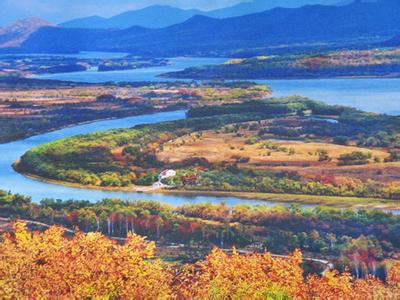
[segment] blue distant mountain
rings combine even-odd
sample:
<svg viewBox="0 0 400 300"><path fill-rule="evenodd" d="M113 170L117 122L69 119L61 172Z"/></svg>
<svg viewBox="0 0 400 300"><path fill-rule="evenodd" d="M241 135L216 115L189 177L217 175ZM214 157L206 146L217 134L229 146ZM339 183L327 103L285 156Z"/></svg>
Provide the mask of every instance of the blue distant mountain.
<svg viewBox="0 0 400 300"><path fill-rule="evenodd" d="M92 16L73 20L59 24L59 26L69 28L104 29L116 28L125 29L134 26L138 26L150 28L161 28L176 24L181 23L196 15L202 15L217 18L226 18L261 12L277 7L295 8L301 6L298 0L253 0L255 1L240 3L233 6L207 12L194 9L186 10L164 5L156 5L147 7L143 9L128 11L109 18L105 18L98 16ZM326 5L335 4L341 0L309 0L309 4L317 4L322 2ZM347 2L352 0L343 0Z"/></svg>
<svg viewBox="0 0 400 300"><path fill-rule="evenodd" d="M157 5L150 6L143 9L125 12L110 18L105 18L98 16L94 16L76 19L59 24L59 26L69 28L103 29L117 28L124 29L134 26L139 26L149 28L160 28L183 22L197 14L204 14L202 11L193 9L191 10L186 10L169 6Z"/></svg>
<svg viewBox="0 0 400 300"><path fill-rule="evenodd" d="M202 55L224 53L231 53L239 49L248 49L260 47L277 47L313 43L342 43L346 41L352 41L359 43L366 41L389 38L400 34L400 0L384 0L368 3L359 0L351 4L343 6L310 5L299 8L277 8L259 13L223 19L219 19L197 15L182 23L159 29L147 29L139 27L133 27L122 30L113 29L105 30L58 28L43 28L31 35L21 48L26 51L38 51L43 52L54 51L61 52L65 50L74 51L116 51L158 56L195 55Z"/></svg>
<svg viewBox="0 0 400 300"><path fill-rule="evenodd" d="M230 7L219 9L212 11L206 13L207 16L217 18L226 18L256 13L268 10L279 7L286 8L297 8L303 6L298 0L254 0L253 1L240 3L236 5ZM343 2L339 0L308 0L308 5L322 4L327 5L344 5L353 2L352 0L343 0L346 1L351 1L349 2Z"/></svg>

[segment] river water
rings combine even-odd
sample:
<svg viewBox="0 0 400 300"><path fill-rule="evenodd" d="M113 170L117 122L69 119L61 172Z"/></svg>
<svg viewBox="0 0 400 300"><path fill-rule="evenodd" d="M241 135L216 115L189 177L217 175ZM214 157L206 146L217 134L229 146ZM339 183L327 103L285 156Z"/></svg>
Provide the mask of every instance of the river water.
<svg viewBox="0 0 400 300"><path fill-rule="evenodd" d="M71 127L13 142L0 145L0 189L31 196L34 201L39 201L44 198L71 199L97 201L106 198L156 200L176 206L185 203L213 202L217 203L224 202L229 205L242 204L264 204L272 206L277 203L233 197L199 196L176 195L155 193L151 194L140 194L133 192L115 192L68 187L42 182L27 178L15 172L11 167L12 163L28 150L35 146L55 140L76 135L117 128L128 128L139 124L160 122L181 119L185 117L184 111L176 111L111 120L100 121ZM310 97L330 103L348 105L369 111L391 114L396 115L400 114L400 79L331 79L327 80L290 80L259 81L259 82L271 84L276 96L285 96L297 94ZM174 58L171 65L160 67L132 70L109 72L99 72L93 71L46 75L38 76L38 78L91 82L122 81L164 81L157 76L166 72L180 70L187 67L222 63L226 59L214 58ZM87 56L92 54L82 54Z"/></svg>
<svg viewBox="0 0 400 300"><path fill-rule="evenodd" d="M389 114L394 115L400 115L400 78L372 78L354 79L350 78L348 79L282 80L252 80L257 82L272 85L273 96L283 96L300 95L305 96L331 104L336 104L352 106L365 111ZM35 76L37 78L97 83L114 81L115 82L132 82L149 81L153 82L162 81L176 81L175 79L167 78L160 78L159 75L164 73L178 71L190 67L195 67L205 65L221 64L227 60L226 58L192 58L178 57L180 58L170 58L171 64L166 66L129 70L105 72L99 72L92 70L81 72L50 74ZM82 53L81 57L90 57L109 58L112 54L108 53ZM116 53L113 58L118 57ZM119 54L122 57L126 54Z"/></svg>

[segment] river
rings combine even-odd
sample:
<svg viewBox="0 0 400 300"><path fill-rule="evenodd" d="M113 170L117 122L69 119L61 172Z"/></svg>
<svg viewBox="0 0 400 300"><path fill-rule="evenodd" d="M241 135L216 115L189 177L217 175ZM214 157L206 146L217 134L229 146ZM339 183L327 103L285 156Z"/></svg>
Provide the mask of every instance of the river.
<svg viewBox="0 0 400 300"><path fill-rule="evenodd" d="M228 59L224 58L199 58L180 57L176 58L169 58L170 64L164 66L144 68L129 70L99 72L96 70L90 70L78 72L48 74L35 76L35 78L61 80L79 82L101 83L104 82L143 82L141 81L157 82L162 81L167 82L173 82L177 79L167 78L163 78L157 77L161 74L178 71L191 67L196 67L206 65L222 64Z"/></svg>
<svg viewBox="0 0 400 300"><path fill-rule="evenodd" d="M370 78L356 79L350 78L348 79L322 79L300 80L252 80L257 82L272 85L273 96L283 96L300 95L305 96L331 104L336 104L352 106L362 110L393 115L400 115L400 78ZM157 77L161 74L169 72L178 71L190 67L195 67L205 65L221 64L227 60L226 58L190 58L181 57L177 58L170 58L171 65L131 70L103 72L99 72L92 70L81 72L50 74L36 76L36 78L97 83L113 81L116 82L132 82L149 81L153 82L162 81L175 81L175 79ZM113 55L109 53L85 53L79 54L83 57L90 57L109 58ZM114 58L118 58L117 54L113 54ZM119 54L122 57L126 54Z"/></svg>
<svg viewBox="0 0 400 300"><path fill-rule="evenodd" d="M43 182L27 178L15 172L11 167L12 163L28 150L38 145L59 139L92 132L117 128L128 128L139 124L160 122L180 119L185 117L184 111L177 111L149 115L137 116L114 120L106 120L70 127L21 140L0 145L0 189L31 196L34 201L39 201L44 198L53 198L66 200L71 199L97 201L106 198L156 200L176 206L185 203L213 202L217 203L224 202L229 205L242 204L264 204L272 206L275 202L251 200L235 197L197 196L162 194L158 193L148 194L140 194L133 192L121 192L94 190L62 186ZM399 102L400 96L400 79L332 79L330 80L293 80L259 81L261 82L271 84L275 95L282 96L297 94L312 97L333 104L341 104L354 106L364 110L392 114L400 114ZM225 59L215 58L174 58L171 65L160 67L133 70L110 72L99 72L91 71L37 76L40 78L77 81L97 82L112 81L160 81L159 75L166 72L182 69L191 66L222 63ZM94 55L89 53L84 55Z"/></svg>

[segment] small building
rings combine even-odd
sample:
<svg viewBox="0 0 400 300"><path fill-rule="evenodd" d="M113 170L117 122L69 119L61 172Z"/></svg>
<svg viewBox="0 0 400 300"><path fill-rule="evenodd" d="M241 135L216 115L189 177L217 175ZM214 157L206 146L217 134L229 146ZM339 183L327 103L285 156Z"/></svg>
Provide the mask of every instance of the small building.
<svg viewBox="0 0 400 300"><path fill-rule="evenodd" d="M159 179L160 180L176 176L176 171L174 170L168 169L170 170L165 170L160 173L158 177Z"/></svg>

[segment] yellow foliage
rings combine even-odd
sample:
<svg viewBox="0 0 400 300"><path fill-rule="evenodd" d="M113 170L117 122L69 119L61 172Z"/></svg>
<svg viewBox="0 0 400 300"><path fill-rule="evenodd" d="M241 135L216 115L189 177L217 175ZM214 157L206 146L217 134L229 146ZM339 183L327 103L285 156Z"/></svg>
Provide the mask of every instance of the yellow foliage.
<svg viewBox="0 0 400 300"><path fill-rule="evenodd" d="M15 237L7 234L0 246L0 299L11 298L23 299L32 298L47 298L52 299L61 297L72 298L113 298L117 297L141 299L150 299L165 298L171 294L169 286L171 278L168 272L164 269L161 261L153 258L154 244L146 242L143 238L131 233L124 245L119 245L98 233L85 234L78 232L71 238L64 237L64 230L59 227L52 227L43 233L39 232L31 233L20 223L15 224Z"/></svg>
<svg viewBox="0 0 400 300"><path fill-rule="evenodd" d="M86 298L103 299L305 299L398 299L400 295L400 262L395 262L388 275L389 286L373 278L362 280L353 280L349 273L341 274L335 271L328 272L322 277L312 275L305 280L301 266L303 256L298 250L287 258L275 258L270 253L241 255L233 248L232 256L219 249L214 249L205 260L182 268L173 272L164 266L160 260L154 258L155 245L134 234L130 234L122 246L98 233L84 233L76 232L73 237L65 237L62 227L53 226L44 232L29 232L22 223L18 222L14 225L15 235L5 234L0 245L0 299L82 299Z"/></svg>
<svg viewBox="0 0 400 300"><path fill-rule="evenodd" d="M389 272L388 277L388 283L400 289L400 261L396 261L392 266Z"/></svg>

